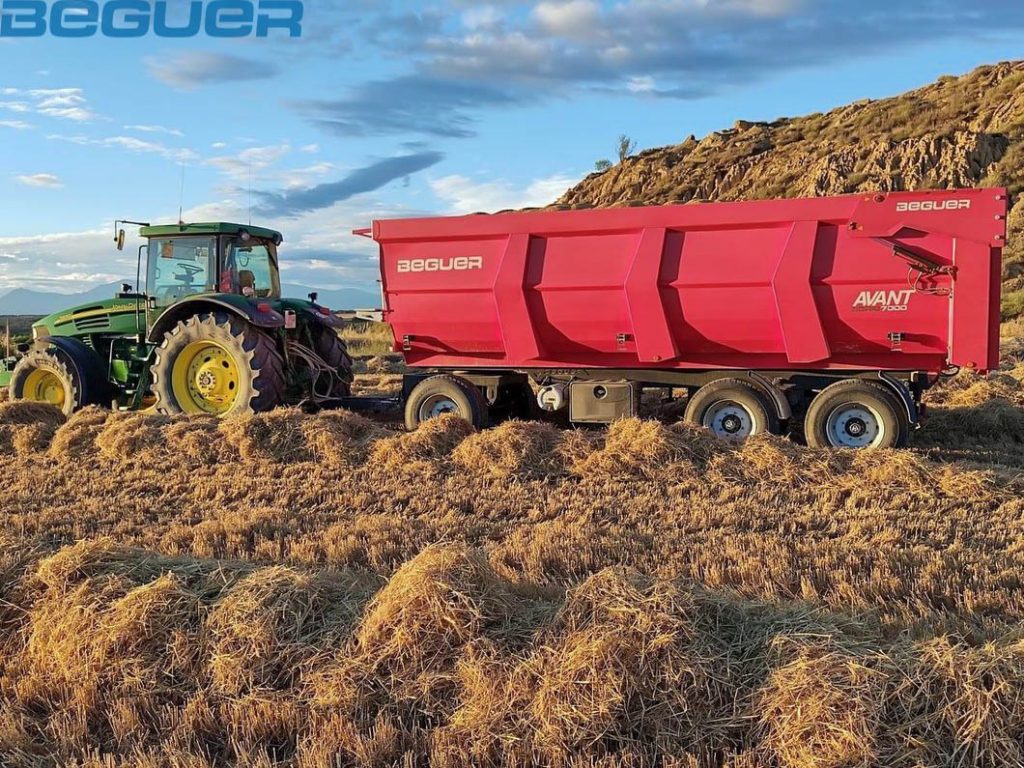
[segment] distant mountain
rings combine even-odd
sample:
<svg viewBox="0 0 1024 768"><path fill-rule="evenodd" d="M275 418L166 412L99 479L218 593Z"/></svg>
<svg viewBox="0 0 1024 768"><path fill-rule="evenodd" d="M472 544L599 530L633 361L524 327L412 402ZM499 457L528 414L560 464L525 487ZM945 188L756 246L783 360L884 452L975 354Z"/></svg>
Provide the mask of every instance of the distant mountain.
<svg viewBox="0 0 1024 768"><path fill-rule="evenodd" d="M70 294L24 289L14 289L0 295L0 316L9 315L44 316L72 307L111 298L120 290L121 281L95 287L83 292ZM319 303L333 310L370 309L380 308L380 294L369 290L354 288L336 290L316 289L296 284L284 284L283 289L285 297L306 298L310 292L317 290Z"/></svg>
<svg viewBox="0 0 1024 768"><path fill-rule="evenodd" d="M99 286L80 293L66 294L26 289L14 289L0 297L0 315L16 315L45 316L69 307L101 300L112 298L120 288L121 282Z"/></svg>
<svg viewBox="0 0 1024 768"><path fill-rule="evenodd" d="M285 283L282 287L283 296L294 298L307 298L308 294L314 291L318 292L318 303L335 311L358 309L379 309L381 304L381 296L379 291L374 291L357 288L348 288L335 290L311 288L307 286Z"/></svg>

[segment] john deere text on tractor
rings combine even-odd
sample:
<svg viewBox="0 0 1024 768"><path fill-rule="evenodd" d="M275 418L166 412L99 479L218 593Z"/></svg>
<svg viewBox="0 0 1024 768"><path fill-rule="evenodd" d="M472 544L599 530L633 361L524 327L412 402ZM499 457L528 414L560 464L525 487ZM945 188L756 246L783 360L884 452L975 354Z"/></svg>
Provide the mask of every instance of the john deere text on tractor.
<svg viewBox="0 0 1024 768"><path fill-rule="evenodd" d="M53 403L69 414L89 404L113 405L127 410L151 405L164 414L187 413L221 415L268 410L282 404L327 403L348 396L352 379L351 360L337 332L341 322L329 310L317 305L315 293L307 300L281 298L277 251L282 235L269 229L227 223L143 226L139 232L148 244L139 249L139 273L146 264L145 290L126 285L113 299L75 307L42 319L33 326L33 342L0 373L0 387L9 385L12 398ZM119 231L118 244L123 247L124 231Z"/></svg>

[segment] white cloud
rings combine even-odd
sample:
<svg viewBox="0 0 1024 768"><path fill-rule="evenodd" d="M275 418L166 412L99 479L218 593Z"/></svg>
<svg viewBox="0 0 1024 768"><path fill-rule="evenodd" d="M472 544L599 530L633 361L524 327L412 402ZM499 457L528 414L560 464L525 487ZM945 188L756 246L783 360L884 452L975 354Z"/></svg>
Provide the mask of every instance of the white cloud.
<svg viewBox="0 0 1024 768"><path fill-rule="evenodd" d="M206 164L214 166L227 176L237 182L248 182L251 177L274 165L292 151L288 142L277 145L251 147L242 151L235 155L220 156L207 159Z"/></svg>
<svg viewBox="0 0 1024 768"><path fill-rule="evenodd" d="M463 12L462 17L462 22L464 27L470 30L477 30L494 28L500 25L504 18L502 11L491 5L482 5L476 7L470 8Z"/></svg>
<svg viewBox="0 0 1024 768"><path fill-rule="evenodd" d="M29 123L19 120L0 120L0 127L3 127L15 130L26 130L32 127Z"/></svg>
<svg viewBox="0 0 1024 768"><path fill-rule="evenodd" d="M144 62L151 76L175 88L183 90L191 90L204 85L265 79L273 77L280 71L278 65L270 60L248 59L232 55L203 51L182 51L173 55L158 57L147 57Z"/></svg>
<svg viewBox="0 0 1024 768"><path fill-rule="evenodd" d="M83 90L79 88L60 88L56 89L32 89L24 92L34 103L35 111L39 114L51 117L79 122L87 122L95 119L99 116L89 109Z"/></svg>
<svg viewBox="0 0 1024 768"><path fill-rule="evenodd" d="M0 237L0 250L7 262L0 271L0 289L29 288L60 293L78 292L97 285L125 278L135 273L135 257L114 250L110 230L106 227L80 232L65 232L19 237ZM68 255L73 253L76 260L72 265L64 266Z"/></svg>
<svg viewBox="0 0 1024 768"><path fill-rule="evenodd" d="M570 0L566 2L541 2L533 9L533 16L543 31L549 34L570 38L584 38L593 37L601 29L601 6L594 0Z"/></svg>
<svg viewBox="0 0 1024 768"><path fill-rule="evenodd" d="M96 146L121 149L132 152L155 154L175 163L184 163L195 162L199 160L199 156L191 149L170 147L158 142L142 140L136 137L126 136L114 136L103 138L92 138L79 135L73 136L57 134L52 134L46 137L51 140L63 141L83 146Z"/></svg>
<svg viewBox="0 0 1024 768"><path fill-rule="evenodd" d="M156 125L125 125L123 130L147 133L153 133L164 134L179 137L184 137L184 133L180 129L172 128Z"/></svg>
<svg viewBox="0 0 1024 768"><path fill-rule="evenodd" d="M274 183L291 189L308 187L312 185L319 179L337 168L334 164L327 162L322 162L299 168L283 170L274 175Z"/></svg>
<svg viewBox="0 0 1024 768"><path fill-rule="evenodd" d="M746 13L754 16L775 17L783 16L792 12L805 2L805 0L696 0L696 5L713 12L733 12Z"/></svg>
<svg viewBox="0 0 1024 768"><path fill-rule="evenodd" d="M649 76L637 76L630 79L627 83L627 88L630 92L639 94L646 93L651 93L656 90L656 86L654 78Z"/></svg>
<svg viewBox="0 0 1024 768"><path fill-rule="evenodd" d="M301 147L299 151L306 153L314 154L319 152L320 147L317 143L313 143Z"/></svg>
<svg viewBox="0 0 1024 768"><path fill-rule="evenodd" d="M523 188L502 180L497 181L477 182L458 174L431 180L430 185L434 193L448 204L453 212L465 214L482 211L493 212L501 210L548 206L579 179L562 175L538 179Z"/></svg>
<svg viewBox="0 0 1024 768"><path fill-rule="evenodd" d="M61 119L65 119L77 122L89 122L97 116L88 110L80 107L51 107L38 110L39 114Z"/></svg>
<svg viewBox="0 0 1024 768"><path fill-rule="evenodd" d="M6 87L0 90L0 95L7 97L15 97L10 100L0 101L0 108L22 114L33 113L48 117L76 122L88 122L96 119L100 116L90 109L82 89L78 88L34 89L22 89Z"/></svg>
<svg viewBox="0 0 1024 768"><path fill-rule="evenodd" d="M39 173L35 174L30 174L16 175L15 177L18 182L24 185L34 187L56 189L64 186L59 177L53 174L45 173Z"/></svg>

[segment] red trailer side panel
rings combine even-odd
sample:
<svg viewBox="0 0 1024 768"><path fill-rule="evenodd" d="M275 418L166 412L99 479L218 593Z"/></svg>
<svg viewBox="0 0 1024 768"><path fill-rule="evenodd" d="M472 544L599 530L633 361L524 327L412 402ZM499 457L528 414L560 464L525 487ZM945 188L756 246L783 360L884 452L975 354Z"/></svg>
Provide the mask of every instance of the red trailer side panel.
<svg viewBox="0 0 1024 768"><path fill-rule="evenodd" d="M938 371L955 364L989 371L998 364L999 282L1008 203L1005 189L986 189L847 196L815 199L377 221L372 232L379 244L387 317L410 365L443 368L825 369Z"/></svg>

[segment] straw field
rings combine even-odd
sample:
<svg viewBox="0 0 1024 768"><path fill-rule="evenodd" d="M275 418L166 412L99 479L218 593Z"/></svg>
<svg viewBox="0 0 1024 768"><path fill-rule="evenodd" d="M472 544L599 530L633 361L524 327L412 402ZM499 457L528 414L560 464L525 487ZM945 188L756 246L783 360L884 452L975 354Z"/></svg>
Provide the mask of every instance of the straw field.
<svg viewBox="0 0 1024 768"><path fill-rule="evenodd" d="M562 431L545 424L510 423L478 434L461 421L440 418L413 435L347 412L307 415L290 410L220 422L87 410L68 420L44 406L0 403L0 766L270 767L529 765L830 768L853 766L1003 766L1024 764L1024 369L1012 363L990 379L959 377L933 394L929 420L909 451L868 453L816 452L774 437L728 446L684 425L630 419L597 431ZM379 357L360 366L362 391L385 390L396 378L392 360Z"/></svg>

